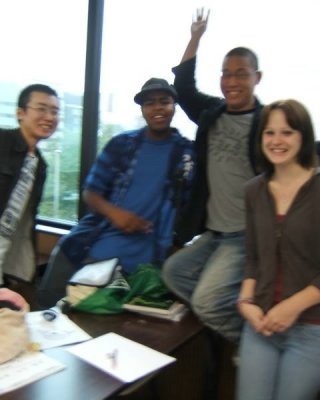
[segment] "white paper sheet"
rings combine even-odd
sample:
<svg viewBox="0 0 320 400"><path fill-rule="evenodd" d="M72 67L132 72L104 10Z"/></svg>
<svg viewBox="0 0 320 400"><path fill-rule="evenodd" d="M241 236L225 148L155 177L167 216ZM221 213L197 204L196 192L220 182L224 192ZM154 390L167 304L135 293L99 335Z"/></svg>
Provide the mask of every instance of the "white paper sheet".
<svg viewBox="0 0 320 400"><path fill-rule="evenodd" d="M45 320L41 311L27 313L26 319L30 333L31 341L39 344L42 350L74 343L85 341L92 338L88 334L72 321L65 315L61 313L52 321Z"/></svg>
<svg viewBox="0 0 320 400"><path fill-rule="evenodd" d="M68 348L66 349L75 355L124 382L132 382L171 363L175 361L175 358L168 356L136 342L130 340L114 333L108 333L97 338Z"/></svg>
<svg viewBox="0 0 320 400"><path fill-rule="evenodd" d="M28 352L30 353L25 353L5 363L0 365L0 395L19 388L44 377L57 372L65 368L63 364L55 360L40 352Z"/></svg>

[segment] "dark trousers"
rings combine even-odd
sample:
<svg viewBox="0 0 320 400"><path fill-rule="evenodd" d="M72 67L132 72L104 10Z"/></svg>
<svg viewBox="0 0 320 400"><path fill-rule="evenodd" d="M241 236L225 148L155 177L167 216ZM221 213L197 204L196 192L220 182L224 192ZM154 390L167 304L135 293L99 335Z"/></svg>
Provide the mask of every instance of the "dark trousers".
<svg viewBox="0 0 320 400"><path fill-rule="evenodd" d="M68 281L71 277L76 271L76 269L70 261L65 255L58 244L53 250L50 257L43 277L40 283L38 290L38 302L40 306L46 308L54 306L60 299L66 296L66 286Z"/></svg>

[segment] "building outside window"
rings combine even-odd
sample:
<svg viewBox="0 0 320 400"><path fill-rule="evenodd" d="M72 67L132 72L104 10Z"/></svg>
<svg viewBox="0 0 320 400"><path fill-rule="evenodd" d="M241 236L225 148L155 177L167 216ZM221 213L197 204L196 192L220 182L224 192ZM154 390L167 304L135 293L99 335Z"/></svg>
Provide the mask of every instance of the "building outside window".
<svg viewBox="0 0 320 400"><path fill-rule="evenodd" d="M83 95L88 5L88 0L57 0L53 2L46 0L12 0L0 3L0 25L1 47L2 56L0 82L0 127L18 127L15 114L17 98L22 88L32 83L41 83L49 85L58 92L61 103L60 123L58 129L50 139L40 142L40 147L48 165L48 175L43 198L40 209L40 216L50 220L56 220L76 222L77 218L78 186L80 158L79 150L81 135L82 109L82 99Z"/></svg>

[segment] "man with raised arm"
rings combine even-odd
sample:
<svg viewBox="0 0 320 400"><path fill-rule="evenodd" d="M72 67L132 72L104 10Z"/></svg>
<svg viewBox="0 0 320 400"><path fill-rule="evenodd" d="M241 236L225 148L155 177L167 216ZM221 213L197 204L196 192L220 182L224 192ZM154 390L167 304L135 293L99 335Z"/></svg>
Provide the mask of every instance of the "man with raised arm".
<svg viewBox="0 0 320 400"><path fill-rule="evenodd" d="M190 304L193 310L205 324L231 341L238 342L242 321L236 310L236 303L243 275L245 260L244 232L245 228L244 183L256 173L254 150L254 143L261 106L254 94L254 90L261 78L256 55L248 48L238 47L229 51L223 60L220 81L223 98L202 93L197 89L195 78L196 56L200 40L206 30L209 14L205 15L203 10L198 10L196 19L191 25L191 38L186 48L180 64L173 69L175 76L174 85L178 93L180 105L190 119L198 125L195 143L197 165L190 200L185 210L185 214L177 228L177 245L182 245L199 235L192 243L172 255L165 263L163 269L163 278L170 289L180 297Z"/></svg>

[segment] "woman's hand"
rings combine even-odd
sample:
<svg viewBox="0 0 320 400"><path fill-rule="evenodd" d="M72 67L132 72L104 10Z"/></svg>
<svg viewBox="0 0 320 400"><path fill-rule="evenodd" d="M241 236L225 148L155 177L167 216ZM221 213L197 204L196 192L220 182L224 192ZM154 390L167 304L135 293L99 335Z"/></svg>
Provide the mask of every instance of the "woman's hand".
<svg viewBox="0 0 320 400"><path fill-rule="evenodd" d="M242 303L238 305L238 309L240 313L250 324L257 332L261 332L264 315L263 310L258 306L254 304L246 303Z"/></svg>
<svg viewBox="0 0 320 400"><path fill-rule="evenodd" d="M267 336L269 336L274 333L281 332L285 331L293 325L298 318L300 314L300 309L296 308L290 298L289 298L277 304L268 311L263 320L263 324L262 333Z"/></svg>

